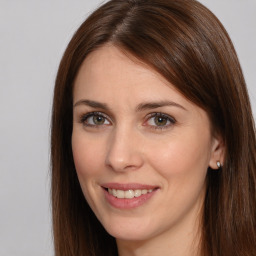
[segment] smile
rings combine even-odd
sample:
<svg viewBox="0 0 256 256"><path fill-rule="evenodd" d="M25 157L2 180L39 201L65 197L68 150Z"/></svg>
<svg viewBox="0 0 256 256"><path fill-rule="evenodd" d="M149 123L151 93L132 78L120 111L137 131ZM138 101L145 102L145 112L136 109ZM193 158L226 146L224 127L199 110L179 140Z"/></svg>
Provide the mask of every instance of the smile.
<svg viewBox="0 0 256 256"><path fill-rule="evenodd" d="M159 188L159 187L155 186L138 184L123 184L113 183L103 184L102 186L104 193L106 201L112 206L116 208L123 209L130 209L135 208L141 206L150 200Z"/></svg>
<svg viewBox="0 0 256 256"><path fill-rule="evenodd" d="M121 199L125 198L126 199L132 199L136 197L136 198L141 196L152 192L154 190L152 189L148 189L150 190L145 189L139 190L140 189L132 190L133 189L125 190L120 190L108 188L108 193L112 195L117 198Z"/></svg>

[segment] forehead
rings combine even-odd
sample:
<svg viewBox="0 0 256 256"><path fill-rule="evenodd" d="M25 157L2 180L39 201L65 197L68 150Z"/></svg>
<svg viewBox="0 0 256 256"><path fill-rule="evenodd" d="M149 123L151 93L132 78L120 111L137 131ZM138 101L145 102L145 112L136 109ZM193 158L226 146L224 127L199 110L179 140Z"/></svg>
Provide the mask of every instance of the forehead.
<svg viewBox="0 0 256 256"><path fill-rule="evenodd" d="M138 97L138 100L142 95L144 100L154 97L156 99L163 100L163 98L172 97L172 100L176 99L177 100L188 101L176 89L176 88L154 70L145 64L126 54L115 47L107 45L100 48L93 52L85 59L80 68L74 84L74 98L81 97L96 97L101 100L105 100L112 95L113 98L117 97L132 95Z"/></svg>
<svg viewBox="0 0 256 256"><path fill-rule="evenodd" d="M83 79L83 82L88 81L95 83L95 84L100 83L102 86L112 82L112 86L118 83L120 87L129 83L131 86L137 82L137 84L141 83L144 80L162 80L164 83L164 78L163 78L145 64L139 61L134 57L127 53L120 50L116 47L110 45L106 45L89 54L82 64L75 82L75 84L79 84Z"/></svg>

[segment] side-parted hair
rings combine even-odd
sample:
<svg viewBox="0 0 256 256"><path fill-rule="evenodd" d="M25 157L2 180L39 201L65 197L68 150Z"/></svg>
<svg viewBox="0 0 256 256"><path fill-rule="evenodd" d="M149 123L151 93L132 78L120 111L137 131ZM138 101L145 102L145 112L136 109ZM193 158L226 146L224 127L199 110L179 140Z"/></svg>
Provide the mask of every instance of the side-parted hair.
<svg viewBox="0 0 256 256"><path fill-rule="evenodd" d="M113 0L107 2L90 15L73 36L62 58L57 75L54 94L52 118L51 149L52 179L52 207L55 256L110 256L117 255L115 239L108 234L96 218L86 201L80 187L75 168L72 153L71 142L73 118L73 87L75 78L82 63L89 54L105 44L111 44L155 70L173 85L189 100L206 111L211 121L212 131L223 139L225 146L225 160L220 170L214 170L208 169L206 182L207 188L203 211L201 245L200 251L203 256L249 256L256 255L256 150L255 127L248 95L244 79L237 56L230 38L220 22L206 7L194 0Z"/></svg>

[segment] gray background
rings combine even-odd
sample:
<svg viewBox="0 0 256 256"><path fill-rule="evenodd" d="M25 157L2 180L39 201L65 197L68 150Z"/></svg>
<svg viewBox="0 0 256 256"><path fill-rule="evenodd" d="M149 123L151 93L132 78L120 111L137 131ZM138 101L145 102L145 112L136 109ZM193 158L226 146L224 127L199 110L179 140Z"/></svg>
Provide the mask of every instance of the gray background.
<svg viewBox="0 0 256 256"><path fill-rule="evenodd" d="M97 0L43 0L0 0L0 256L53 256L52 243L50 206L49 167L49 135L52 95L55 77L59 61L66 46L72 35L78 26L101 1ZM247 83L253 107L254 115L256 117L256 45L256 0L201 0L204 4L212 10L222 22L230 34L239 56Z"/></svg>

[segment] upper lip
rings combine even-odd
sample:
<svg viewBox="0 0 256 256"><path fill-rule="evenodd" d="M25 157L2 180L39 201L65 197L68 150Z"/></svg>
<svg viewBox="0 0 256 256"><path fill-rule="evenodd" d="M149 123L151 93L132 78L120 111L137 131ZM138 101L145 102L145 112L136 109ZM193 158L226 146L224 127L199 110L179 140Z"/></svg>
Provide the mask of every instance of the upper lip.
<svg viewBox="0 0 256 256"><path fill-rule="evenodd" d="M107 189L107 188L119 190L125 190L123 191L130 190L139 190L148 189L146 190L155 189L159 187L155 185L142 184L136 183L125 183L127 184L119 183L105 183L100 185L102 186L102 187Z"/></svg>

